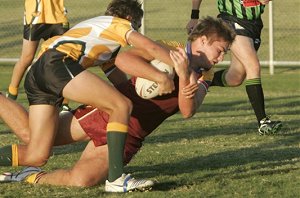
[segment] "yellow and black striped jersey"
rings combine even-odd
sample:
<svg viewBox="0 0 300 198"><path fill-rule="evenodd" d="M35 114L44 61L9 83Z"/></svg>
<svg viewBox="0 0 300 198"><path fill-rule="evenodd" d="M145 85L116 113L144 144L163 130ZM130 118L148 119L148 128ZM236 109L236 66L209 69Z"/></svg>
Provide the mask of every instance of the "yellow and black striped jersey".
<svg viewBox="0 0 300 198"><path fill-rule="evenodd" d="M64 0L25 0L24 21L24 25L33 24L39 24L43 23L48 24L52 24L67 23L68 21L66 14L67 12L64 6Z"/></svg>
<svg viewBox="0 0 300 198"><path fill-rule="evenodd" d="M40 54L42 54L45 50L50 49L55 49L65 54L73 59L77 61L85 68L93 66L98 66L108 62L115 58L121 47L128 45L127 40L127 35L134 30L131 25L130 21L124 19L111 16L100 16L84 21L76 25L68 31L62 35L53 37L44 42L42 45Z"/></svg>

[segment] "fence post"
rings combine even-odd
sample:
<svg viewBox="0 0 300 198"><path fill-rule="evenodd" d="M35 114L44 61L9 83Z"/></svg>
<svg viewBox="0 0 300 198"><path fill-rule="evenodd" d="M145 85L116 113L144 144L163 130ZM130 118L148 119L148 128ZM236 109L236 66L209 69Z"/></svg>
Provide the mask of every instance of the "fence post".
<svg viewBox="0 0 300 198"><path fill-rule="evenodd" d="M274 40L273 35L273 14L272 1L270 1L269 4L269 71L272 76L274 73L274 49L273 44Z"/></svg>
<svg viewBox="0 0 300 198"><path fill-rule="evenodd" d="M145 5L145 1L143 2L142 3L142 9L144 12L143 18L142 18L140 30L141 34L145 35L145 28L144 21L145 15L145 11L144 7L145 9L144 3Z"/></svg>

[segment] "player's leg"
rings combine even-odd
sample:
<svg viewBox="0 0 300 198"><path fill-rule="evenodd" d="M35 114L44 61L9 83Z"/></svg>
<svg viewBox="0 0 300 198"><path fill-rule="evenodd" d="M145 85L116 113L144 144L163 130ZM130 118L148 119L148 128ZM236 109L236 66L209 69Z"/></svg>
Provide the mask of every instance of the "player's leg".
<svg viewBox="0 0 300 198"><path fill-rule="evenodd" d="M29 114L30 138L30 142L26 145L18 145L19 161L19 165L24 166L40 166L44 165L47 161L51 152L57 129L58 121L58 109L51 105L31 105L29 108Z"/></svg>
<svg viewBox="0 0 300 198"><path fill-rule="evenodd" d="M237 34L236 38L231 47L231 54L230 52L231 59L229 68L223 69L215 72L213 80L211 86L233 87L234 87L238 86L242 84L246 76L246 72L245 68L243 64L240 60L241 57L237 56L234 52L239 51L241 47L236 41L237 40L239 36Z"/></svg>
<svg viewBox="0 0 300 198"><path fill-rule="evenodd" d="M8 126L13 132L23 143L27 144L29 143L30 135L29 122L28 113L24 107L13 100L7 98L0 93L0 117L4 123L8 125ZM54 145L63 145L68 144L79 141L88 140L89 138L83 130L77 120L71 112L64 112L59 114L59 119L58 130L55 139Z"/></svg>
<svg viewBox="0 0 300 198"><path fill-rule="evenodd" d="M75 117L72 112L65 112L59 114L59 124L57 132L54 143L54 145L63 145L85 140L89 140L90 139L84 131ZM12 173L7 172L0 175L0 182L8 182L25 181L31 183L35 183L44 175L44 171L37 167L27 167L20 172ZM58 185L77 185L73 183L79 179L74 177L69 183L61 182L61 176L66 179L67 182L70 178L70 175L66 176L70 171L63 171L62 175L58 174L57 180L55 180L55 176L51 176L51 181L57 181L52 183ZM11 100L4 97L4 96L0 95L0 105L5 105L8 103L2 103L2 98L5 101L9 101L17 106L21 106ZM26 122L28 126L28 116L29 115L25 114ZM29 142L29 128L27 131L28 139ZM10 104L6 107L12 107ZM16 112L16 111L12 109L12 112ZM91 151L86 149L88 153ZM97 157L94 159L98 159L98 155ZM80 186L79 184L76 186Z"/></svg>
<svg viewBox="0 0 300 198"><path fill-rule="evenodd" d="M63 91L63 96L72 100L85 104L89 104L108 113L110 118L107 127L107 141L109 157L108 156L109 166L108 179L105 189L108 192L125 192L137 189L142 190L146 189L152 186L154 182L147 180L137 180L127 175L123 174L123 159L124 147L127 134L129 117L132 109L132 105L129 99L124 96L112 86L91 72L83 71L70 81L65 87ZM126 185L126 188L120 187ZM76 92L72 91L76 89Z"/></svg>
<svg viewBox="0 0 300 198"><path fill-rule="evenodd" d="M245 69L247 75L246 78L246 91L248 95L249 100L253 108L258 122L266 116L265 112L264 99L260 76L260 66L258 58L254 46L253 41L251 38L244 36L237 36L235 41L235 45L233 46L231 50L234 55L237 59L241 61Z"/></svg>
<svg viewBox="0 0 300 198"><path fill-rule="evenodd" d="M63 186L73 186L84 187L93 186L100 183L100 182L104 182L107 177L108 169L108 150L106 145L95 147L93 142L91 140L87 145L82 154L79 160L76 162L74 166L68 169L58 169L51 172L45 172L38 168L34 167L29 167L24 169L20 172L14 173L8 173L0 175L0 181L10 182L23 181L30 183L47 184Z"/></svg>
<svg viewBox="0 0 300 198"><path fill-rule="evenodd" d="M74 113L68 112L61 112L59 115L59 121L58 128L54 143L54 146L70 144L76 142L88 140L90 139L84 131L80 125L78 121L73 114Z"/></svg>
<svg viewBox="0 0 300 198"><path fill-rule="evenodd" d="M259 128L262 126L261 120L263 122L266 129L262 134L271 134L275 133L281 127L281 123L276 121L275 122L271 122L265 112L264 95L261 80L261 74L260 65L256 50L254 46L253 39L245 36L238 35L231 49L232 55L232 59L239 61L244 68L246 73L246 79L245 83L246 87L246 91L250 102L255 113ZM228 78L230 73L228 72L226 75L226 81ZM269 125L264 123L265 121L269 123ZM260 128L259 130L261 135Z"/></svg>
<svg viewBox="0 0 300 198"><path fill-rule="evenodd" d="M26 70L31 64L35 56L35 54L39 44L39 41L32 41L24 39L23 38L22 50L20 58L15 65L13 69L11 80L8 90L8 97L13 98L11 99L16 99L18 94L18 88L24 74Z"/></svg>
<svg viewBox="0 0 300 198"><path fill-rule="evenodd" d="M254 47L253 39L249 37L238 35L237 35L235 40L231 48L231 51L236 59L242 64L246 73L246 78L247 80L251 79L260 78L260 65L258 57L256 51Z"/></svg>
<svg viewBox="0 0 300 198"><path fill-rule="evenodd" d="M232 53L231 52L231 57L230 66L226 72L224 74L224 78L226 85L227 86L231 87L235 87L241 85L243 82L246 76L246 72L243 65L242 64L239 59L237 59L235 55Z"/></svg>
<svg viewBox="0 0 300 198"><path fill-rule="evenodd" d="M108 169L108 154L107 145L95 147L92 141L90 141L84 150L80 158L72 168L68 169L59 169L49 173L42 175L38 182L40 184L64 185L69 186L78 186L83 187L92 186L97 184L101 182L104 182L107 177Z"/></svg>
<svg viewBox="0 0 300 198"><path fill-rule="evenodd" d="M18 145L14 144L0 148L0 166L42 166L47 162L55 137L58 121L58 113L57 109L53 106L49 105L31 105L29 109L30 113L29 115L30 137L28 144L24 145Z"/></svg>
<svg viewBox="0 0 300 198"><path fill-rule="evenodd" d="M93 106L108 113L110 117L109 122L107 128L107 139L109 150L109 160L110 164L109 181L113 181L122 175L123 171L123 164L122 160L125 141L127 133L127 127L132 106L129 100L119 92L112 86L100 78L96 75L88 71L83 71L70 81L65 87L63 91L63 96L68 98L71 100L79 102L84 104L88 104Z"/></svg>
<svg viewBox="0 0 300 198"><path fill-rule="evenodd" d="M30 133L28 122L28 114L24 107L21 105L10 99L5 97L5 96L0 93L0 117L16 135L23 143L29 143Z"/></svg>
<svg viewBox="0 0 300 198"><path fill-rule="evenodd" d="M234 55L235 54L231 54L231 60L229 68L219 70L214 73L214 78L213 78L211 86L231 87L235 87L241 85L244 80L246 76L246 72L242 64Z"/></svg>

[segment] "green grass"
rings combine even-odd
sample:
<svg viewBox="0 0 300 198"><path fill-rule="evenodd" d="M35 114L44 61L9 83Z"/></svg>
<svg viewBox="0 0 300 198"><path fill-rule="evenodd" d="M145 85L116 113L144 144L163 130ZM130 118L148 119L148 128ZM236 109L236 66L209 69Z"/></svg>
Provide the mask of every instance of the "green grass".
<svg viewBox="0 0 300 198"><path fill-rule="evenodd" d="M300 119L300 67L281 67L275 69L275 75L269 76L267 68L263 69L262 77L265 96L267 113L282 121L284 125L281 134L274 136L258 136L255 117L249 103L243 86L235 88L227 88L211 87L209 93L199 111L193 118L184 121L178 113L170 118L146 139L144 146L132 161L126 168L126 172L131 172L137 177L145 177L158 181L152 192L140 193L130 193L125 195L105 194L103 185L88 188L66 187L58 187L43 185L32 185L20 183L1 184L0 197L129 197L222 197L274 197L283 198L288 197L293 198L299 196L300 176L300 127L299 123ZM48 171L60 168L71 167L78 158L86 143L82 142L77 144L59 147L54 150L54 155L43 169ZM17 141L5 125L0 123L0 147ZM3 66L0 68L1 90L5 89L11 67ZM19 102L27 106L27 102L23 90ZM19 170L20 168L1 167L0 172L11 170Z"/></svg>

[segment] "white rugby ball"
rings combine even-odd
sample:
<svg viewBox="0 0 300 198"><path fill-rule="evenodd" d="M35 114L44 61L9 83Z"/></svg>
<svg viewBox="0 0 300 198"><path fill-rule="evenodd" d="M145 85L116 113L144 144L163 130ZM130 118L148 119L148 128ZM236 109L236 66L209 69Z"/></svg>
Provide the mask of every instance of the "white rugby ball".
<svg viewBox="0 0 300 198"><path fill-rule="evenodd" d="M150 99L155 97L159 95L159 90L158 83L148 80L143 78L137 77L135 87L137 94L141 97L145 99ZM173 77L174 77L174 68L160 61L155 59L150 62L151 64L152 65L161 71L165 72L169 74Z"/></svg>

